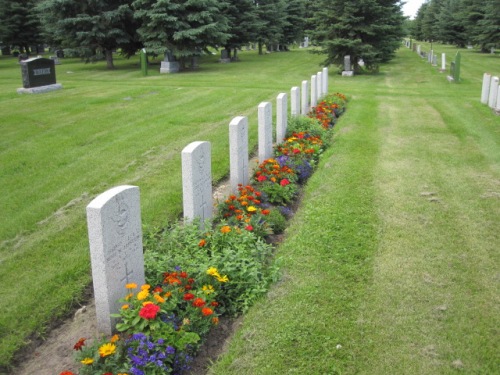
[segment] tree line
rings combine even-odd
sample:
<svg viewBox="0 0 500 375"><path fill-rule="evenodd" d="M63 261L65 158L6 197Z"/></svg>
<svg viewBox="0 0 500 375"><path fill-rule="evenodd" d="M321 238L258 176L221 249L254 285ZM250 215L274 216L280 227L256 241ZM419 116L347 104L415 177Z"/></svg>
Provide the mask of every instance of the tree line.
<svg viewBox="0 0 500 375"><path fill-rule="evenodd" d="M419 9L416 16L411 25L411 36L416 39L420 40L437 41L462 47L470 44L478 46L482 52L488 52L493 48L500 48L500 0L427 0Z"/></svg>
<svg viewBox="0 0 500 375"><path fill-rule="evenodd" d="M379 63L392 59L403 35L403 18L400 0L176 0L0 0L0 44L28 52L31 45L46 44L87 60L105 59L109 68L113 68L113 51L118 50L128 58L142 48L153 54L163 55L167 53L180 61L182 65L189 59L207 52L209 48L226 49L229 56L250 43L255 43L262 55L264 47L271 51L287 49L289 45L301 41L306 35L320 47L316 52L326 54L325 64L341 64L345 55L351 55L355 70L360 68L357 62L362 58L367 69L377 69Z"/></svg>

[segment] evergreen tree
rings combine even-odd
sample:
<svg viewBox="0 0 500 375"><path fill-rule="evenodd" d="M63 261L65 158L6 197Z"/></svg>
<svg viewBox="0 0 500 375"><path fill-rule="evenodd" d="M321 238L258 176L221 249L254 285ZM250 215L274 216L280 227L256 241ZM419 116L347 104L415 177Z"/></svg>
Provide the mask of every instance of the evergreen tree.
<svg viewBox="0 0 500 375"><path fill-rule="evenodd" d="M429 5L429 3L423 3L418 10L415 19L414 26L412 30L412 37L416 39L417 40L425 40L422 26L424 17Z"/></svg>
<svg viewBox="0 0 500 375"><path fill-rule="evenodd" d="M443 0L441 7L441 10L437 19L438 31L437 40L450 44L454 44L460 47L464 47L466 43L465 29L459 17L459 2L456 0Z"/></svg>
<svg viewBox="0 0 500 375"><path fill-rule="evenodd" d="M346 1L340 0L318 0L320 6L315 18L317 27L314 36L321 45L323 53L328 55L325 64L335 64L342 65L344 56L350 55L355 70L360 70L358 62L361 58L368 70L377 70L380 63L388 61L394 57L404 35L403 25L404 19L401 9L401 5L398 0L361 0L357 1L351 0Z"/></svg>
<svg viewBox="0 0 500 375"><path fill-rule="evenodd" d="M287 2L284 0L256 0L255 2L258 19L260 22L260 27L257 31L257 38L259 54L263 54L263 46L266 44L269 51L274 50L284 38L284 29L288 24L286 17L286 7Z"/></svg>
<svg viewBox="0 0 500 375"><path fill-rule="evenodd" d="M287 49L287 46L294 43L303 38L306 24L305 0L289 0L286 5L286 23L283 29L283 36L280 44L283 44L285 49Z"/></svg>
<svg viewBox="0 0 500 375"><path fill-rule="evenodd" d="M472 38L473 42L479 45L482 52L487 52L492 48L500 48L500 0L486 0L484 6L484 16L478 23L478 27L475 29L475 33Z"/></svg>
<svg viewBox="0 0 500 375"><path fill-rule="evenodd" d="M17 1L5 0L0 0L0 39L4 45L19 48L21 53L29 53L31 46L40 44L42 40L40 29L40 23L37 15L34 11L34 0L21 0ZM30 51L33 52L39 52L37 51Z"/></svg>
<svg viewBox="0 0 500 375"><path fill-rule="evenodd" d="M135 0L132 5L136 10L135 14L141 25L138 31L144 44L147 49L156 53L165 53L169 52L181 60L183 66L187 58L198 55L209 47L215 48L225 45L229 38L229 21L225 13L229 4L225 1L219 0Z"/></svg>
<svg viewBox="0 0 500 375"><path fill-rule="evenodd" d="M123 48L127 55L133 54L140 46L135 31L137 27L133 19L133 13L128 0L84 0L80 1L66 0L42 0L36 7L41 16L47 38L56 45L70 50L89 61L94 60L104 55L109 69L114 68L112 51L117 48Z"/></svg>
<svg viewBox="0 0 500 375"><path fill-rule="evenodd" d="M229 26L228 32L230 35L224 45L225 48L228 52L228 56L231 57L231 51L234 50L234 58L236 58L237 50L238 49L256 39L257 35L256 31L261 27L261 23L258 19L255 6L253 0L227 0L228 5L225 11L225 14L228 20Z"/></svg>
<svg viewBox="0 0 500 375"><path fill-rule="evenodd" d="M426 8L422 21L422 27L423 39L430 41L435 41L439 40L439 36L438 19L440 17L441 7L442 0L430 0L429 4Z"/></svg>

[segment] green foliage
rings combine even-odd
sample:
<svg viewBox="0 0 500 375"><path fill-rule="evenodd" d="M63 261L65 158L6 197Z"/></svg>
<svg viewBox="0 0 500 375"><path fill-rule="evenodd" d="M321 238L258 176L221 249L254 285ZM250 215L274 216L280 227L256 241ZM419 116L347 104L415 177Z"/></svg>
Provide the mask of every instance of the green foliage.
<svg viewBox="0 0 500 375"><path fill-rule="evenodd" d="M306 116L294 116L289 119L287 125L287 130L286 137L290 137L293 133L306 132L314 136L320 137L323 139L327 138L326 135L329 130L325 129L317 119Z"/></svg>
<svg viewBox="0 0 500 375"><path fill-rule="evenodd" d="M40 33L40 22L38 18L38 14L35 9L36 0L22 0L18 1L4 0L0 0L0 44L15 48L19 48L21 53L30 52L31 46L41 44L42 40Z"/></svg>
<svg viewBox="0 0 500 375"><path fill-rule="evenodd" d="M313 33L314 37L320 44L322 48L320 52L327 55L324 65L332 64L343 65L344 56L349 55L355 71L360 71L361 69L358 63L361 58L364 62L367 70L376 71L380 63L387 62L395 56L395 52L399 47L401 39L404 35L403 24L404 18L402 14L400 1L394 0L387 1L379 0L344 1L340 0L323 0L318 2L317 9L314 19L317 26Z"/></svg>
<svg viewBox="0 0 500 375"><path fill-rule="evenodd" d="M270 209L270 212L266 218L268 224L272 229L274 234L279 234L283 233L287 226L287 218L280 212L278 208L272 208L274 209Z"/></svg>

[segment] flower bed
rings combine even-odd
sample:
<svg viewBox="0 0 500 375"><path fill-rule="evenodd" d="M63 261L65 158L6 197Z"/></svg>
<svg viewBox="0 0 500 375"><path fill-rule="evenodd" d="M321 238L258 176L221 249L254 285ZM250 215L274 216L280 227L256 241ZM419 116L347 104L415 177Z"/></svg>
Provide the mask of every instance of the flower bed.
<svg viewBox="0 0 500 375"><path fill-rule="evenodd" d="M175 223L159 234L154 233L145 237L145 255L146 285L125 284L121 312L114 316L120 319L116 327L119 334L89 343L83 337L74 346L76 360L81 363L79 375L101 374L106 375L182 374L189 368L189 364L207 333L218 324L220 315L236 316L245 312L259 296L263 295L279 276L278 268L273 256L273 246L265 240L269 234L283 231L289 211L289 205L312 173L322 152L329 144L329 131L345 109L346 99L343 94L329 94L305 117L295 117L290 120L285 141L275 148L275 156L260 163L249 186L240 185L237 194L230 196L218 205L218 216L204 227L208 230L201 232L198 223L187 224ZM75 375L66 370L59 375Z"/></svg>

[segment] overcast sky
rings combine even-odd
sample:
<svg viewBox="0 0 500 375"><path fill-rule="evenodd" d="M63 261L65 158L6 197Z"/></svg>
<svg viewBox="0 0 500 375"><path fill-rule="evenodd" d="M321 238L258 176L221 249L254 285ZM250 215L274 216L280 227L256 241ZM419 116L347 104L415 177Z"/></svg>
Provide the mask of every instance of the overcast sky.
<svg viewBox="0 0 500 375"><path fill-rule="evenodd" d="M406 0L406 4L403 7L403 12L405 16L409 16L411 19L415 18L417 12L420 7L425 1L426 0Z"/></svg>

